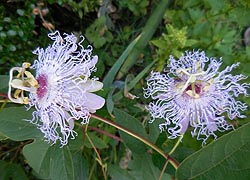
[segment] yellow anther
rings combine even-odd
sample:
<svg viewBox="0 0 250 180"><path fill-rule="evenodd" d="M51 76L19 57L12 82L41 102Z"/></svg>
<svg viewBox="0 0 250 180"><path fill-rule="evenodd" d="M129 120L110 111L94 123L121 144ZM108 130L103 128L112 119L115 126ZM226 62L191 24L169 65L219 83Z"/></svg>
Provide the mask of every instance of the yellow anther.
<svg viewBox="0 0 250 180"><path fill-rule="evenodd" d="M175 88L180 89L184 87L185 83L183 82L179 82L181 83L176 84Z"/></svg>
<svg viewBox="0 0 250 180"><path fill-rule="evenodd" d="M203 87L203 90L206 91L210 88L210 85L207 85Z"/></svg>
<svg viewBox="0 0 250 180"><path fill-rule="evenodd" d="M26 62L22 64L23 70L24 70L30 67L32 65L28 62Z"/></svg>
<svg viewBox="0 0 250 180"><path fill-rule="evenodd" d="M29 98L28 97L24 97L23 100L23 104L29 104Z"/></svg>
<svg viewBox="0 0 250 180"><path fill-rule="evenodd" d="M29 104L29 99L28 97L24 97L24 91L31 92L35 92L38 86L38 82L37 81L32 74L28 71L25 70L31 66L31 64L27 62L26 62L22 64L22 67L15 67L10 70L10 74L9 87L8 96L11 101L16 103L25 104ZM13 72L14 72L17 71L18 73L15 79L13 79ZM16 89L15 90L13 96L12 98L12 88Z"/></svg>
<svg viewBox="0 0 250 180"><path fill-rule="evenodd" d="M37 87L38 86L38 82L37 81L34 77L29 71L25 71L24 74L27 76L28 80L27 78L24 82L25 85L33 87Z"/></svg>
<svg viewBox="0 0 250 180"><path fill-rule="evenodd" d="M22 73L17 73L19 74L15 77L19 79L20 77L21 79Z"/></svg>
<svg viewBox="0 0 250 180"><path fill-rule="evenodd" d="M214 82L214 79L210 79L207 83L208 84L204 86L203 89L205 91L207 91Z"/></svg>
<svg viewBox="0 0 250 180"><path fill-rule="evenodd" d="M15 89L14 96L13 94L14 98L19 98L21 93L22 93L22 90L21 89L17 89L16 91Z"/></svg>
<svg viewBox="0 0 250 180"><path fill-rule="evenodd" d="M28 97L23 97L23 93L22 95L23 91L24 90L18 89L14 92L14 97L17 101L18 103L23 104L28 104L29 102L29 101Z"/></svg>
<svg viewBox="0 0 250 180"><path fill-rule="evenodd" d="M200 95L196 93L195 93L191 90L189 90L184 93L188 94L191 98L192 97L196 99L200 98Z"/></svg>

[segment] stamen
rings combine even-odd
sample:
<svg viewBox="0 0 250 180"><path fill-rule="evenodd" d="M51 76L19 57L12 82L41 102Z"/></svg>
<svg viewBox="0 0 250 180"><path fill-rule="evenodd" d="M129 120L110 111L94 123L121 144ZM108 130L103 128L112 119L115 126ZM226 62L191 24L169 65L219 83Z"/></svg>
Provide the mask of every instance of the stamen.
<svg viewBox="0 0 250 180"><path fill-rule="evenodd" d="M195 83L196 79L197 76L201 76L206 74L205 73L204 71L200 71L197 73L191 74L187 72L187 69L179 68L181 69L177 70L177 74L179 74L183 73L188 76L189 76L189 77L184 86L182 86L182 88L179 93L180 95L184 93L184 92L188 87L190 84L190 83L193 84ZM200 68L200 65L199 66Z"/></svg>
<svg viewBox="0 0 250 180"><path fill-rule="evenodd" d="M30 67L30 63L23 63L22 68L18 67L15 67L10 70L10 76L9 85L8 98L12 101L16 103L24 104L28 104L29 102L29 101L28 97L24 97L24 91L31 92L36 92L37 82L34 77L30 72L26 71L26 69ZM18 73L18 74L14 80L13 75L14 71L17 71ZM12 97L11 91L12 93L12 88L16 89L14 93L14 97ZM26 77L23 76L26 75Z"/></svg>

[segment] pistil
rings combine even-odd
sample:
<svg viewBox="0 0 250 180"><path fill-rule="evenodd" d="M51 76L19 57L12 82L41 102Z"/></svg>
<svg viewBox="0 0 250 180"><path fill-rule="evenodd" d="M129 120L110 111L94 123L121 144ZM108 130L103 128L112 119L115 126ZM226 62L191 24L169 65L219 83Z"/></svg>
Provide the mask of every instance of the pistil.
<svg viewBox="0 0 250 180"><path fill-rule="evenodd" d="M38 76L37 81L38 81L37 96L40 100L41 99L44 97L47 92L48 86L48 79L46 75L42 74Z"/></svg>

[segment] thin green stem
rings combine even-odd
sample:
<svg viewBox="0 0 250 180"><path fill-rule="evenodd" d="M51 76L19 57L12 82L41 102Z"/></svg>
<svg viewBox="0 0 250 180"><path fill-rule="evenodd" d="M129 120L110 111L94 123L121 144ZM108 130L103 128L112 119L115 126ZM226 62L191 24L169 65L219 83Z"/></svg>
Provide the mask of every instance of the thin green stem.
<svg viewBox="0 0 250 180"><path fill-rule="evenodd" d="M96 165L97 161L94 161L94 162L90 169L88 180L91 180L94 173L94 172Z"/></svg>
<svg viewBox="0 0 250 180"><path fill-rule="evenodd" d="M85 135L93 148L97 156L97 160L101 167L103 174L105 180L107 179L105 168L105 165L104 165L100 156L91 139L86 132Z"/></svg>
<svg viewBox="0 0 250 180"><path fill-rule="evenodd" d="M5 156L3 155L8 154L13 151L17 151L17 150L22 148L24 146L31 143L33 140L28 140L28 141L23 143L23 142L17 146L12 148L8 150L3 152L3 153L0 154L0 158L2 158L2 156Z"/></svg>
<svg viewBox="0 0 250 180"><path fill-rule="evenodd" d="M87 129L95 131L100 133L111 138L120 142L122 142L122 139L119 137L105 131L101 129L94 127L88 125L87 127L86 125L85 131L85 133ZM81 124L77 122L75 122L76 125L82 128L82 124Z"/></svg>
<svg viewBox="0 0 250 180"><path fill-rule="evenodd" d="M183 137L183 136L184 135L180 136L177 142L170 152L167 154L171 155L176 149L180 143Z"/></svg>
<svg viewBox="0 0 250 180"><path fill-rule="evenodd" d="M183 137L183 136L184 135L180 136L177 142L172 149L168 154L169 155L171 155L176 149L180 143ZM170 159L167 159L165 164L164 165L164 166L161 172L160 176L158 180L162 180L161 179L166 168L168 164L168 162L172 163L168 160Z"/></svg>
<svg viewBox="0 0 250 180"><path fill-rule="evenodd" d="M1 101L0 99L0 103L2 103L1 108L0 106L0 111L3 109L8 102L8 100Z"/></svg>
<svg viewBox="0 0 250 180"><path fill-rule="evenodd" d="M4 99L5 100L0 100L0 104L1 103L11 102L11 101Z"/></svg>
<svg viewBox="0 0 250 180"><path fill-rule="evenodd" d="M168 161L167 159L164 165L160 175L158 179L159 180L161 180L163 175L168 163Z"/></svg>
<svg viewBox="0 0 250 180"><path fill-rule="evenodd" d="M83 147L82 151L83 151L85 146L84 146L86 138L86 134L88 127L88 123L83 129L83 126L79 123L76 124L80 127L81 127L84 134L83 135L82 141Z"/></svg>
<svg viewBox="0 0 250 180"><path fill-rule="evenodd" d="M123 127L116 123L112 121L106 119L102 117L92 114L91 116L96 119L101 121L114 127L128 134L144 143L153 149L161 155L167 160L168 160L175 169L177 169L179 164L177 161L163 151L158 147L152 143L150 142L146 139L124 127Z"/></svg>

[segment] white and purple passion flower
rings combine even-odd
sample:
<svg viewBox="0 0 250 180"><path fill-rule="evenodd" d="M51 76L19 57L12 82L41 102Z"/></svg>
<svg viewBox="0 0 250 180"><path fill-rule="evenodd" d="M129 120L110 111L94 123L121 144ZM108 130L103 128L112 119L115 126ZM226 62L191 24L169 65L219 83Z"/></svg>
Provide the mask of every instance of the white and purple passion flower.
<svg viewBox="0 0 250 180"><path fill-rule="evenodd" d="M35 110L33 113L33 119L29 122L36 124L41 131L47 141L54 143L59 140L62 146L67 144L69 137L74 138L76 133L73 129L75 120L81 119L81 123L85 124L89 122L90 114L103 107L105 100L101 97L92 93L101 89L102 89L103 84L95 78L90 79L91 73L96 70L95 66L98 60L98 56L92 54L92 48L89 44L85 49L82 44L84 39L81 35L81 40L77 44L77 37L72 34L64 34L63 36L57 31L48 35L54 42L45 49L41 48L37 48L33 53L39 56L32 66L28 63L24 63L22 67L15 67L10 70L9 93L9 99L17 103L27 104L29 109L35 106ZM31 67L35 72L35 77L26 69ZM29 96L25 98L23 90L29 92ZM13 72L17 71L18 75L14 79ZM16 90L13 98L12 93L13 87Z"/></svg>
<svg viewBox="0 0 250 180"><path fill-rule="evenodd" d="M219 71L222 61L212 57L212 58L207 57L203 51L194 51L192 52L186 51L185 55L183 55L177 60L172 56L170 56L169 63L164 73L152 72L150 77L147 80L147 86L144 90L144 96L147 98L152 98L152 100L147 107L151 115L150 123L156 120L154 119L164 119L165 122L159 125L161 131L166 130L169 134L169 138L175 138L184 134L189 126L193 127L192 136L197 136L198 140L202 139L204 144L210 135L216 138L216 131L223 131L232 129L233 125L229 124L225 115L227 114L230 120L232 120L237 117L240 118L244 118L241 112L247 109L247 105L235 99L241 94L248 96L247 90L250 84L238 82L247 78L243 75L234 75L230 74L233 68L237 67L239 63L228 66L223 70Z"/></svg>

